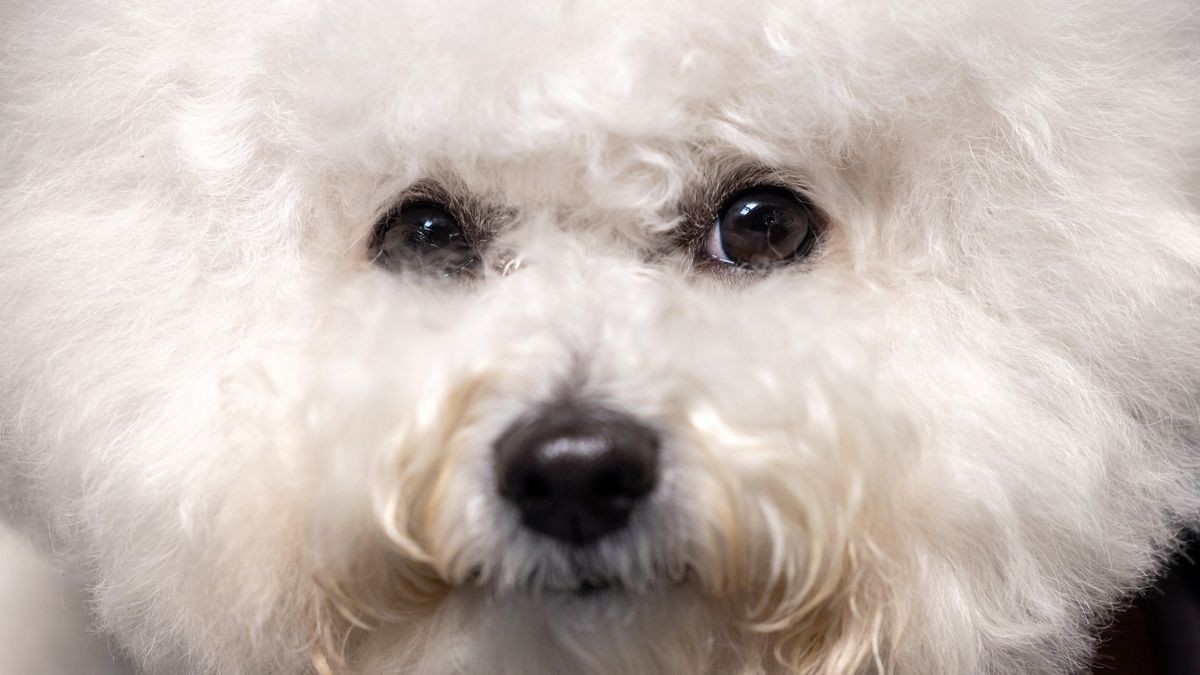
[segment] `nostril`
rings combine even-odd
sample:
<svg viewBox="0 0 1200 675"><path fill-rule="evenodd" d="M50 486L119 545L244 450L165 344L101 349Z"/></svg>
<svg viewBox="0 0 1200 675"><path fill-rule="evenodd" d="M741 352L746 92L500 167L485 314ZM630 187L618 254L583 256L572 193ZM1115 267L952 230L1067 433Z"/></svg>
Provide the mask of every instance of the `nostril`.
<svg viewBox="0 0 1200 675"><path fill-rule="evenodd" d="M523 524L531 529L569 543L584 544L622 528L639 501L651 493L657 484L659 440L655 432L630 416L600 408L569 406L555 406L518 421L499 437L494 447L499 493L519 510Z"/></svg>
<svg viewBox="0 0 1200 675"><path fill-rule="evenodd" d="M527 478L523 487L523 499L530 501L535 501L542 500L550 496L551 492L548 481L543 477L536 475L532 475Z"/></svg>
<svg viewBox="0 0 1200 675"><path fill-rule="evenodd" d="M626 487L628 482L624 472L619 467L608 467L596 475L591 485L591 493L598 498L605 499L623 497L628 491Z"/></svg>
<svg viewBox="0 0 1200 675"><path fill-rule="evenodd" d="M550 484L547 478L535 472L525 472L517 483L516 489L512 491L512 496L523 505L533 506L548 499L552 492Z"/></svg>

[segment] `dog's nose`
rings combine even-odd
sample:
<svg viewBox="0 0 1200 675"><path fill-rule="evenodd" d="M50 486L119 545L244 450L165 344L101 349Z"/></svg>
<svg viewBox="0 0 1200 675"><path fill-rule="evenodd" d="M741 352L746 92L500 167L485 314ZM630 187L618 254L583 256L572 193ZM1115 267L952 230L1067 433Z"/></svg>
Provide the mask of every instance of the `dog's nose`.
<svg viewBox="0 0 1200 675"><path fill-rule="evenodd" d="M658 481L660 439L653 430L627 415L603 408L574 406L549 408L514 423L495 442L495 462L499 493L519 509L523 524L529 528L574 545L587 544L624 527L637 504L652 492Z"/></svg>

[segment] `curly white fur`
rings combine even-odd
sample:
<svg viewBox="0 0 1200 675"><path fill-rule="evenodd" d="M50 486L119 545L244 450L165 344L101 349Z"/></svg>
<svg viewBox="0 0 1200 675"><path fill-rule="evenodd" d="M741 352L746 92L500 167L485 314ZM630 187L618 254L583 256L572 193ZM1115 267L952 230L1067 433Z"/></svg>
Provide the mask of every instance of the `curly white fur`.
<svg viewBox="0 0 1200 675"><path fill-rule="evenodd" d="M1098 622L1154 569L1180 529L1196 523L1200 387L1200 13L1185 0L891 3L847 0L732 2L478 2L155 3L145 7L18 0L0 9L0 499L8 518L36 536L83 579L98 623L149 673L444 672L1062 672L1087 662ZM510 422L566 390L637 414L665 432L661 486L627 529L580 554L525 531L492 486L491 443ZM734 283L697 274L669 242L724 181L751 170L804 189L830 218L812 262ZM375 217L421 181L437 181L464 200L493 206L491 268L473 284L449 286L372 267L366 249ZM582 599L566 591L593 573L620 582L615 590Z"/></svg>

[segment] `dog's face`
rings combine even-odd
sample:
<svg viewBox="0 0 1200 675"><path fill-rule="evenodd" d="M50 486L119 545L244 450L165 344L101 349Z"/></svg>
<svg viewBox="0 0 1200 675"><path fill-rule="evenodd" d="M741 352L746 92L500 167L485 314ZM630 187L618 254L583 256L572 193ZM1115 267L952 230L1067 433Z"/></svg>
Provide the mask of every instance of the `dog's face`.
<svg viewBox="0 0 1200 675"><path fill-rule="evenodd" d="M0 279L8 379L1 437L22 506L55 514L69 552L90 569L99 616L133 654L165 670L421 672L848 672L876 668L915 672L1054 671L1087 658L1089 624L1150 566L1190 503L1186 445L1196 429L1199 240L1194 209L1178 195L1198 142L1175 90L1195 80L1175 54L1189 36L1135 24L1140 15L1078 16L1028 6L1022 15L970 7L896 8L870 3L467 3L349 3L252 15L211 5L180 26L152 13L116 19L81 14L61 53L90 49L117 65L84 80L64 55L41 58L43 80L17 80L18 110L55 111L20 123L46 134L17 134ZM63 112L45 81L96 104ZM99 50L91 39L142 54L136 62Z"/></svg>

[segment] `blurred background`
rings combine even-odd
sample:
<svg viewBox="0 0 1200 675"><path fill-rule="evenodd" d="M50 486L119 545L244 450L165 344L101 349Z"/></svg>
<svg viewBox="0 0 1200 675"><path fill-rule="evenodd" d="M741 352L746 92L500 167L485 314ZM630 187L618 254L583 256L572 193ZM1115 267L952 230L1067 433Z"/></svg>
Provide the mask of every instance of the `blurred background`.
<svg viewBox="0 0 1200 675"><path fill-rule="evenodd" d="M27 541L0 522L0 675L128 675L132 672L115 657L106 640L89 631L82 598L53 566L37 553Z"/></svg>

